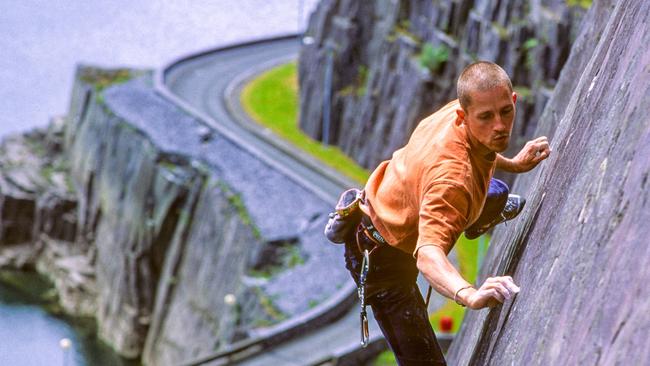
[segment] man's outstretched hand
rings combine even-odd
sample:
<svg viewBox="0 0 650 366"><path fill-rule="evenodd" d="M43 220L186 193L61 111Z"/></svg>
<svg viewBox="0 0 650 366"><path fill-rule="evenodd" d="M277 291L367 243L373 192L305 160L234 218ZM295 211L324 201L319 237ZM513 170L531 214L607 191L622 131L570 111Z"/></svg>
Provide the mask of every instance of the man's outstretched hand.
<svg viewBox="0 0 650 366"><path fill-rule="evenodd" d="M479 309L487 307L494 307L510 298L520 291L519 287L514 282L511 276L504 276L500 277L491 277L487 279L479 289L468 289L466 294L462 294L463 290L459 295L462 296L463 301L470 309Z"/></svg>
<svg viewBox="0 0 650 366"><path fill-rule="evenodd" d="M520 152L512 159L514 164L519 167L519 172L526 172L534 168L540 162L545 159L550 155L551 151L548 139L546 136L542 136L527 142Z"/></svg>
<svg viewBox="0 0 650 366"><path fill-rule="evenodd" d="M507 171L517 173L529 172L550 155L551 151L548 139L545 135L532 140L528 141L519 153L511 159L506 158L500 155L497 156L497 168Z"/></svg>

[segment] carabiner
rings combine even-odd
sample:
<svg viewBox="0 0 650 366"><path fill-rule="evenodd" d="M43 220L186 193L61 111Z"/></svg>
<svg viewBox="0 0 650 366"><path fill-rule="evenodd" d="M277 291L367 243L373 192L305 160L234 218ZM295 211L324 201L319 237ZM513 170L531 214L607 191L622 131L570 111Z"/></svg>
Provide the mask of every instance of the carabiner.
<svg viewBox="0 0 650 366"><path fill-rule="evenodd" d="M358 294L360 301L361 309L360 313L361 331L361 345L364 349L368 345L369 341L369 333L367 316L365 298L365 289L367 276L369 269L370 264L369 251L364 249L363 254L363 258L360 273L360 277L358 290Z"/></svg>
<svg viewBox="0 0 650 366"><path fill-rule="evenodd" d="M369 252L366 248L363 252L363 257L360 274L360 284L364 286L365 286L366 281L370 263Z"/></svg>
<svg viewBox="0 0 650 366"><path fill-rule="evenodd" d="M360 313L361 327L361 344L362 348L366 348L369 342L369 332L367 316L365 312Z"/></svg>

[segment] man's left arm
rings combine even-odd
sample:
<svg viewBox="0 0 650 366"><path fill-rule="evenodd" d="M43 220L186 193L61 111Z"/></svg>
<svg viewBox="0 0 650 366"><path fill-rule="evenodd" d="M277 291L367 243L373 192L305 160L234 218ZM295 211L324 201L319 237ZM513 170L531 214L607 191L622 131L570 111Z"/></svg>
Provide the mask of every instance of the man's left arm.
<svg viewBox="0 0 650 366"><path fill-rule="evenodd" d="M527 142L520 152L514 157L510 159L498 154L496 158L496 168L505 171L515 173L523 173L531 170L550 155L551 151L548 139L546 136L542 136Z"/></svg>

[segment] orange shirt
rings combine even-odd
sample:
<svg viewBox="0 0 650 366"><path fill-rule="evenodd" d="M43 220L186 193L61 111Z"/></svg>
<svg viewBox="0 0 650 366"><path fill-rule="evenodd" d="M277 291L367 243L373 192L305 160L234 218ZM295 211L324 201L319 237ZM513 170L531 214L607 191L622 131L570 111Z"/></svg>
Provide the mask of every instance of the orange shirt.
<svg viewBox="0 0 650 366"><path fill-rule="evenodd" d="M362 210L369 215L377 229L388 242L399 249L415 256L418 248L425 245L437 245L447 253L451 250L461 232L478 218L484 204L490 180L494 171L496 153L489 158L475 154L465 128L455 111L460 106L456 99L420 122L406 145L394 153L392 159L381 163L371 175L365 187L366 204L362 205Z"/></svg>

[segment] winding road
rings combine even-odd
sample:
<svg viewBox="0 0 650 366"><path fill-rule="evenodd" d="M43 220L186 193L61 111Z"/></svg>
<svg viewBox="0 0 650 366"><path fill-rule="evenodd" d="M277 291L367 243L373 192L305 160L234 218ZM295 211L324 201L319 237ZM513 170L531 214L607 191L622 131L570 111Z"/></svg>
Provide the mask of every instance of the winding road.
<svg viewBox="0 0 650 366"><path fill-rule="evenodd" d="M170 93L181 105L213 127L246 147L252 152L325 200L334 204L342 190L354 186L352 182L274 137L270 132L259 126L254 126L242 112L237 93L245 75L255 75L272 65L296 59L298 50L298 39L293 36L279 39L253 43L210 51L181 58L173 62L158 75L163 94ZM188 365L223 365L227 364L250 365L358 365L385 347L379 328L370 314L371 345L365 351L359 348L359 306L353 306L347 313L336 321L292 338L269 348L260 346L240 348L236 351L209 356L189 362Z"/></svg>
<svg viewBox="0 0 650 366"><path fill-rule="evenodd" d="M226 129L239 137L240 142L256 149L258 154L298 182L327 201L335 202L342 190L355 185L352 181L317 162L310 157L274 137L271 132L260 127L253 128L245 123L246 117L234 110L239 106L228 102L230 97L227 93L233 83L240 79L240 75L250 74L252 69L261 71L272 65L296 59L298 48L298 40L293 37L266 42L261 42L213 51L187 57L173 63L165 69L163 82L171 92L182 99L195 109L210 117L209 124L220 129Z"/></svg>

